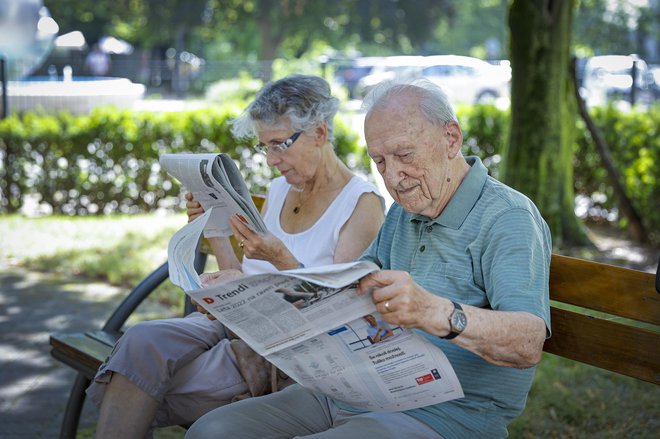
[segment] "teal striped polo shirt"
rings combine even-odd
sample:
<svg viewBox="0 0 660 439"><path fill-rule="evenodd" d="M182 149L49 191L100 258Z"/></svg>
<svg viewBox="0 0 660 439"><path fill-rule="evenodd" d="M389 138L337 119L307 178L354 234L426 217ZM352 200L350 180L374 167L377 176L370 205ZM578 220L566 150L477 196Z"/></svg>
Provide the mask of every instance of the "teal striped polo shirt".
<svg viewBox="0 0 660 439"><path fill-rule="evenodd" d="M466 157L471 169L439 217L431 218L406 212L397 204L393 204L377 237L361 258L375 262L383 269L402 270L410 273L415 282L430 292L470 306L507 311L525 311L543 318L550 335L549 298L549 269L551 254L551 237L548 227L535 206L527 197L489 176L485 167L478 157ZM456 372L465 393L464 398L405 412L431 426L445 438L506 437L508 424L522 412L535 370L496 366L487 362L476 355L448 341L420 331L425 337L444 351Z"/></svg>

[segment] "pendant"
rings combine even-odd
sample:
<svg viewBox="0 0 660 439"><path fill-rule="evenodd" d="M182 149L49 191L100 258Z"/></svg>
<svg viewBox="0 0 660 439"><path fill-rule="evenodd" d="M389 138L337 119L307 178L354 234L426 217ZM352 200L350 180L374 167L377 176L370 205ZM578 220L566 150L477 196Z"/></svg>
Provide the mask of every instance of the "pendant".
<svg viewBox="0 0 660 439"><path fill-rule="evenodd" d="M298 214L300 210L300 206L296 206L293 210L293 212L294 214Z"/></svg>

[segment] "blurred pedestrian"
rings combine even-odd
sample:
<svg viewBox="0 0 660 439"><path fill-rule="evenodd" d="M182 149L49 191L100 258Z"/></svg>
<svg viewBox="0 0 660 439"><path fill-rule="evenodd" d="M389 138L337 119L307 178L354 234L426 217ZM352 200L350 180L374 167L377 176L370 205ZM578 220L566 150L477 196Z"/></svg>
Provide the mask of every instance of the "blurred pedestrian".
<svg viewBox="0 0 660 439"><path fill-rule="evenodd" d="M95 43L92 49L86 57L84 67L86 72L90 73L94 76L106 76L110 70L111 64L110 56L102 50L98 43Z"/></svg>

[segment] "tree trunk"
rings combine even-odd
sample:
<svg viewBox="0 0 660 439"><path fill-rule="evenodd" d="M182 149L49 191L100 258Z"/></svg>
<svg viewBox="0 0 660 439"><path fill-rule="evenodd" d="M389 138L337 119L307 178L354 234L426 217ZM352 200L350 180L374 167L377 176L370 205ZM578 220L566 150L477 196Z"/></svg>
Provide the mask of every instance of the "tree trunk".
<svg viewBox="0 0 660 439"><path fill-rule="evenodd" d="M182 70L181 55L185 47L185 39L186 31L185 26L181 26L176 30L175 45L175 53L174 68L172 74L172 88L177 98L181 99L185 97L186 88L184 74Z"/></svg>
<svg viewBox="0 0 660 439"><path fill-rule="evenodd" d="M261 44L260 45L260 58L262 65L262 78L265 83L272 79L272 67L273 61L276 57L277 48L281 42L281 36L274 32L270 15L265 15L259 18L259 27Z"/></svg>
<svg viewBox="0 0 660 439"><path fill-rule="evenodd" d="M589 242L580 222L574 213L573 169L573 147L576 107L572 92L572 77L569 73L571 29L576 0L513 0L509 11L510 45L512 68L511 104L511 126L509 143L504 147L502 180L531 198L538 207L549 226L556 246L567 244L585 244Z"/></svg>

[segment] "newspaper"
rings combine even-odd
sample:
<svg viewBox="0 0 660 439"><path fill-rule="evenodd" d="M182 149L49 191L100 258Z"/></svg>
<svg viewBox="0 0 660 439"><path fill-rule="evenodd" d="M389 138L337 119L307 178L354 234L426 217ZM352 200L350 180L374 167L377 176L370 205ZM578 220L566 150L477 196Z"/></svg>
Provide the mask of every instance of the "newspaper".
<svg viewBox="0 0 660 439"><path fill-rule="evenodd" d="M369 294L356 295L357 282L363 277L378 270L375 264L365 261L253 275L202 288L193 267L194 251L205 223L213 216L208 211L175 234L168 249L171 280L257 352L302 385L357 408L372 411L401 411L439 403L464 396L454 371L444 353L414 330L387 324L376 310Z"/></svg>
<svg viewBox="0 0 660 439"><path fill-rule="evenodd" d="M185 186L206 211L213 209L213 220L207 222L204 232L205 237L226 236L233 234L228 222L231 215L236 214L252 229L259 232L266 232L266 228L239 170L232 159L226 154L182 154L162 154L159 160L162 167Z"/></svg>

